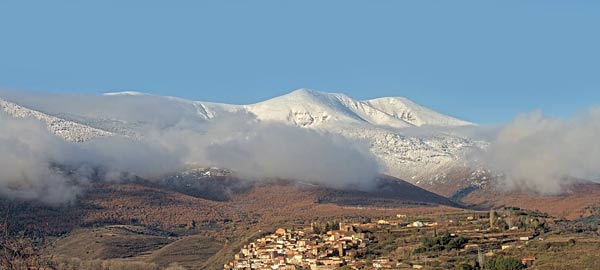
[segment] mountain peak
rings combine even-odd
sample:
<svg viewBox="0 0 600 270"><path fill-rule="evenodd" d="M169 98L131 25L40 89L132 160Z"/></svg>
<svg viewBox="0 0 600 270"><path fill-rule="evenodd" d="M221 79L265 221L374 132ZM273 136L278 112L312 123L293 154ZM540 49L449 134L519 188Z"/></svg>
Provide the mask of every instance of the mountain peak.
<svg viewBox="0 0 600 270"><path fill-rule="evenodd" d="M317 92L320 92L318 91L306 88L299 88L290 92L289 94L309 94Z"/></svg>
<svg viewBox="0 0 600 270"><path fill-rule="evenodd" d="M428 125L433 126L443 126L447 127L473 125L472 123L439 113L435 111L415 103L405 97L386 97L367 100L357 100L344 94L323 92L305 88L301 88L284 95L255 104L246 106L246 108L262 119L282 121L302 126L310 126L336 122L337 124L362 123L399 128Z"/></svg>
<svg viewBox="0 0 600 270"><path fill-rule="evenodd" d="M304 88L300 88L295 90L294 90L286 94L276 97L275 98L287 97L288 98L301 98L312 97L325 94L321 92L315 90Z"/></svg>
<svg viewBox="0 0 600 270"><path fill-rule="evenodd" d="M351 99L350 97L344 94L340 93L335 93L320 91L315 90L306 88L299 88L281 96L279 97L293 97L297 98L326 99Z"/></svg>

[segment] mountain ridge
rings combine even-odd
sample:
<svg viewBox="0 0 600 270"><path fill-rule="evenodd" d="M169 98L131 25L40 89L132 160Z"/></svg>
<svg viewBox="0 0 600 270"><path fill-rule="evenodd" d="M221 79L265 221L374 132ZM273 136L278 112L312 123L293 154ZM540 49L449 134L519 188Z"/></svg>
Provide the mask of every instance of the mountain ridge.
<svg viewBox="0 0 600 270"><path fill-rule="evenodd" d="M174 97L164 97L132 91L109 93L100 96L99 108L89 111L84 108L77 112L73 112L66 108L49 108L43 106L43 100L27 104L19 105L19 100L11 101L4 101L4 111L16 117L28 115L44 121L55 134L71 141L86 141L102 136L123 136L135 139L154 129L174 126L178 126L181 121L185 122L187 127L194 127L201 123L219 121L220 116L241 113L253 114L259 121L271 121L293 126L343 135L348 138L367 142L381 166L382 172L415 183L432 181L438 173L451 167L463 165L466 154L473 149L480 148L483 143L442 130L475 125L473 123L441 114L402 97L388 97L365 100L356 100L344 94L323 92L306 89L298 89L285 95L252 104L242 105L195 101ZM160 125L153 124L151 117L136 112L131 116L131 110L136 110L145 105L169 105L164 107L173 111L172 122ZM115 104L129 104L130 101L136 101L136 107L115 112ZM425 130L423 135L411 135L410 130ZM430 129L427 127L436 127L442 131Z"/></svg>
<svg viewBox="0 0 600 270"><path fill-rule="evenodd" d="M317 109L325 119L337 116L330 113L337 112L343 117L335 120L351 120L363 121L378 125L402 128L416 126L439 126L448 127L471 126L477 124L440 113L418 104L407 98L398 96L359 100L342 93L332 93L313 90L305 88L299 88L286 94L255 103L240 105L214 102L196 101L167 96L162 97L170 99L190 103L205 109L219 109L227 111L248 110L264 120L283 120L282 116L273 116L264 110L276 108L286 114L310 114L310 109ZM150 96L161 97L155 95L132 91L104 93L108 96ZM210 119L211 113L206 111L204 116ZM308 115L316 119L318 115ZM299 126L307 123L299 122Z"/></svg>

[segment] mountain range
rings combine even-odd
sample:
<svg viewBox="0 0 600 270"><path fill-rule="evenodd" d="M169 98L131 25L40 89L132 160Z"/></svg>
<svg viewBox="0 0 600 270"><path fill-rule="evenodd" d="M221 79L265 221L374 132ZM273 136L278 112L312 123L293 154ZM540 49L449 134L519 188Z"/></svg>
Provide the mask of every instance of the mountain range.
<svg viewBox="0 0 600 270"><path fill-rule="evenodd" d="M220 121L221 116L229 115L250 114L260 121L277 123L341 135L353 140L365 141L377 159L383 173L422 185L433 185L451 168L466 166L466 157L472 150L486 147L486 142L463 137L457 130L472 127L476 124L440 113L415 103L403 97L386 97L367 100L358 100L343 94L323 92L305 89L298 89L287 94L254 104L240 105L187 100L179 98L158 96L131 91L104 94L93 106L87 106L83 101L81 106L76 106L76 100L70 105L53 106L51 101L13 97L0 100L0 108L11 116L21 118L32 117L45 122L49 130L66 140L80 142L107 136L124 136L132 138L142 137L152 129L168 127L185 123L186 128L195 128L211 122ZM165 121L155 122L160 117L165 117ZM139 113L145 110L152 113Z"/></svg>

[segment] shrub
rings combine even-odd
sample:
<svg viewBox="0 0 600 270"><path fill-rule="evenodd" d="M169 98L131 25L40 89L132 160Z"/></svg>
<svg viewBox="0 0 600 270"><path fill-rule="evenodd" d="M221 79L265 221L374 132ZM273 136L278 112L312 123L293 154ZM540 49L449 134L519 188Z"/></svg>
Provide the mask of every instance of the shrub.
<svg viewBox="0 0 600 270"><path fill-rule="evenodd" d="M522 265L521 261L515 258L502 256L498 256L498 257L488 260L485 265L485 269L496 270L516 270L523 269L523 265Z"/></svg>
<svg viewBox="0 0 600 270"><path fill-rule="evenodd" d="M427 237L422 240L421 246L415 249L415 253L421 253L431 251L456 250L463 248L468 241L462 236L452 236L448 233L445 233L435 237Z"/></svg>

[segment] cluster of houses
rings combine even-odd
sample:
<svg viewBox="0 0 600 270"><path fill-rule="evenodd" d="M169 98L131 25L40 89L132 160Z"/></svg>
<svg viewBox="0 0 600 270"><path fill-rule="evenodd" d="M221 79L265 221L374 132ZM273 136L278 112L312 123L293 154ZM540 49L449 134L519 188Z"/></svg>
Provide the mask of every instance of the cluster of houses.
<svg viewBox="0 0 600 270"><path fill-rule="evenodd" d="M421 243L421 236L434 235L439 231L451 232L452 237L460 235L469 240L455 255L480 254L485 257L495 257L498 251L502 252L514 248L520 248L533 238L532 232L513 225L509 215L501 215L491 210L489 214L483 212L463 213L418 219L399 214L394 217L367 222L353 223L339 223L325 228L314 224L305 230L278 229L272 234L264 236L249 244L243 246L239 252L234 256L234 260L224 265L224 270L303 269L317 270L336 269L345 266L350 269L394 269L407 268L420 269L429 259L423 261L410 255ZM384 231L397 239L402 239L404 244L396 250L396 256L388 257L370 257L370 260L365 260L369 245L377 242L373 233ZM530 266L536 259L532 257L524 257L521 262L525 266ZM500 226L506 219L508 223ZM409 253L402 253L405 249Z"/></svg>
<svg viewBox="0 0 600 270"><path fill-rule="evenodd" d="M317 234L309 230L294 230L278 229L272 234L262 237L251 243L242 247L239 253L234 256L234 260L224 265L224 270L245 269L251 270L274 269L286 269L295 270L297 267L314 270L332 269L346 265L353 266L362 262L356 258L364 255L371 240L363 233L355 232L352 226L340 224L340 230L330 230L323 234Z"/></svg>

